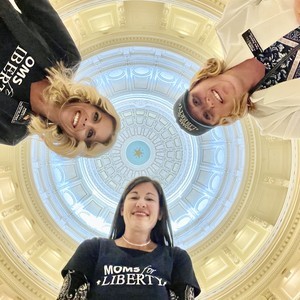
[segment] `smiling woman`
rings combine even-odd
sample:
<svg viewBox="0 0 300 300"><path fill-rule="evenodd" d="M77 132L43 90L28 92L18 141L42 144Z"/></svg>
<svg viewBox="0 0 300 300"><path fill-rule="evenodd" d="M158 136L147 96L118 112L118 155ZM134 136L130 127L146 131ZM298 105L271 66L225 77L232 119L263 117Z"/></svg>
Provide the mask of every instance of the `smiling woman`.
<svg viewBox="0 0 300 300"><path fill-rule="evenodd" d="M0 44L0 70L2 75L0 81L0 143L10 145L16 145L30 134L38 134L50 149L63 156L70 157L81 156L92 157L100 155L111 148L115 140L120 127L120 120L112 104L104 97L99 94L96 89L88 85L73 81L74 74L81 59L80 55L72 39L58 15L47 0L36 2L25 0L16 0L15 2L22 14L16 11L9 0L0 0L0 39L8 42Z"/></svg>
<svg viewBox="0 0 300 300"><path fill-rule="evenodd" d="M114 219L111 229L110 239L96 238L84 241L78 248L63 270L64 282L58 300L75 299L106 299L115 300L119 299L132 300L142 299L149 300L157 299L164 300L193 300L201 291L194 273L190 258L186 251L173 246L173 238L168 213L166 201L161 185L157 182L147 177L138 177L128 184L123 193L116 210Z"/></svg>
<svg viewBox="0 0 300 300"><path fill-rule="evenodd" d="M63 69L57 70L52 68L49 75L46 80L36 82L31 85L31 105L32 109L38 116L32 116L29 126L30 133L39 135L44 141L50 149L61 155L71 157L80 156L93 157L102 154L111 148L115 141L116 135L120 128L120 122L119 117L111 103L104 97L99 95L95 88L79 83L73 82L67 69Z"/></svg>
<svg viewBox="0 0 300 300"><path fill-rule="evenodd" d="M90 146L93 143L100 143L104 144L108 142L112 135L115 127L114 120L110 115L102 110L98 107L85 103L70 103L65 105L60 109L58 116L59 120L58 122L60 126L69 136L73 136L77 141L83 141Z"/></svg>
<svg viewBox="0 0 300 300"><path fill-rule="evenodd" d="M260 130L262 135L270 135L286 139L300 138L299 122L300 118L300 103L299 99L300 69L299 59L300 39L299 14L300 0L287 0L261 1L251 0L246 3L229 0L221 20L217 26L217 32L226 55L224 61L214 58L209 59L201 70L195 74L190 87L176 102L174 108L174 115L180 127L190 134L198 136L207 132L216 126L230 124L243 117L248 113L254 118ZM272 27L272 31L265 30Z"/></svg>

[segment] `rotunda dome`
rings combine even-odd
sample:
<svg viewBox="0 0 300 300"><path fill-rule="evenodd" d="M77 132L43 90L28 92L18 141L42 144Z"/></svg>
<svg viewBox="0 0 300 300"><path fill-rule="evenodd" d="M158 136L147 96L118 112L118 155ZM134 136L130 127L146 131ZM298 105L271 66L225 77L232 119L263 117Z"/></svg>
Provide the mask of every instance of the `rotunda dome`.
<svg viewBox="0 0 300 300"><path fill-rule="evenodd" d="M202 137L189 136L177 126L173 116L173 102L188 87L190 73L196 72L198 66L188 59L170 51L146 47L123 47L98 54L84 61L79 71L80 77L90 76L93 82L111 100L120 115L122 127L114 147L108 152L94 159L88 158L66 159L52 153L42 144L33 140L31 146L32 171L38 193L47 185L47 192L39 195L56 223L77 242L94 235L107 236L116 206L127 183L136 177L145 175L157 180L163 185L166 196L176 244L186 249L197 244L218 226L231 207L239 190L245 163L244 154L245 150L243 130L240 121L230 126L216 128ZM115 62L124 61L126 57L126 65L121 65ZM105 70L101 70L101 64L105 64ZM183 69L183 65L191 67Z"/></svg>

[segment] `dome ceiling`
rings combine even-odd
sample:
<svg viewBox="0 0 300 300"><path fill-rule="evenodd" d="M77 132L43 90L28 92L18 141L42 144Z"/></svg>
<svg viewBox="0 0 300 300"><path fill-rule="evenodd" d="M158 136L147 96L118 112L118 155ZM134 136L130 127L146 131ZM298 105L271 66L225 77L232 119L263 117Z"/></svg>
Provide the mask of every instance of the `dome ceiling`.
<svg viewBox="0 0 300 300"><path fill-rule="evenodd" d="M158 179L162 184L166 193L176 244L188 250L192 258L196 274L203 290L199 299L298 299L300 283L300 227L299 140L285 141L269 137L261 137L251 119L247 118L228 127L218 128L199 138L186 135L177 126L173 117L172 107L174 100L186 89L193 74L208 57L222 55L214 29L227 1L166 1L52 0L79 47L84 59L77 78L90 77L101 93L111 99L121 116L122 128L115 146L107 154L95 159L64 159L51 152L34 136L15 148L0 145L0 231L1 237L0 260L0 298L7 299L55 299L61 283L60 270L72 254L80 241L92 236L107 236L116 204L126 183L136 176L145 175Z"/></svg>
<svg viewBox="0 0 300 300"><path fill-rule="evenodd" d="M31 164L37 192L42 191L47 185L47 193L40 195L48 210L62 229L78 242L93 235L107 236L120 195L129 181L138 176L145 175L158 180L163 186L167 198L176 244L185 248L193 246L217 227L229 210L239 189L244 170L244 139L242 127L239 122L232 126L213 130L203 138L190 137L174 123L173 108L174 98L178 97L188 85L190 75L198 70L198 66L185 58L169 51L144 47L125 47L99 54L86 60L79 71L80 76L92 75L93 83L97 85L114 104L121 117L122 128L116 143L112 150L96 159L82 159L71 160L61 158L49 152L43 144L33 141L32 146ZM105 61L105 70L100 72L100 65ZM180 75L175 71L182 68ZM182 65L191 67L183 69Z"/></svg>

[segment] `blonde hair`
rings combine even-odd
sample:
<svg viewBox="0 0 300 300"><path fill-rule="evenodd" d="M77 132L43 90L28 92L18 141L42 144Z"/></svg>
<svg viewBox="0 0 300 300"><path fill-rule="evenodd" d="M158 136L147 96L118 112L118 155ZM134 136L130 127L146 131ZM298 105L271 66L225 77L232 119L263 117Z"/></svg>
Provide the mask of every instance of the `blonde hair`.
<svg viewBox="0 0 300 300"><path fill-rule="evenodd" d="M60 107L69 102L74 101L84 103L89 103L98 107L103 111L110 115L113 121L114 131L106 143L96 143L96 142L89 146L83 141L78 142L75 138L71 137L62 131L60 127L57 124L49 123L47 119L39 116L32 116L31 121L28 128L30 133L39 135L50 149L60 155L71 158L76 156L95 157L107 151L112 147L116 140L116 136L120 129L120 119L112 104L104 97L100 95L94 87L78 82L73 82L74 70L66 68L62 63L58 63L57 65L46 70L48 74L46 77L50 84L44 91L43 95L45 100L49 103Z"/></svg>
<svg viewBox="0 0 300 300"><path fill-rule="evenodd" d="M192 79L190 89L191 90L199 83L204 80L208 78L215 77L225 72L226 66L224 61L216 58L209 58L206 62L203 68L196 73ZM234 107L232 112L228 116L221 118L218 125L225 125L230 124L243 117L247 114L248 111L255 109L253 104L248 103L249 94L247 93L240 99L234 98Z"/></svg>

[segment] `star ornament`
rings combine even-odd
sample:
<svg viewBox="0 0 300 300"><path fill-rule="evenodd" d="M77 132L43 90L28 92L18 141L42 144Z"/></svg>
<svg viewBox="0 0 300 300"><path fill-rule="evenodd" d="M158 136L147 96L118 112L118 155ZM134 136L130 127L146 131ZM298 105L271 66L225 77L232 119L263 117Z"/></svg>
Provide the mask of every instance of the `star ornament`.
<svg viewBox="0 0 300 300"><path fill-rule="evenodd" d="M137 149L135 149L134 152L134 156L138 158L141 158L143 155L143 153L141 149L139 148Z"/></svg>

